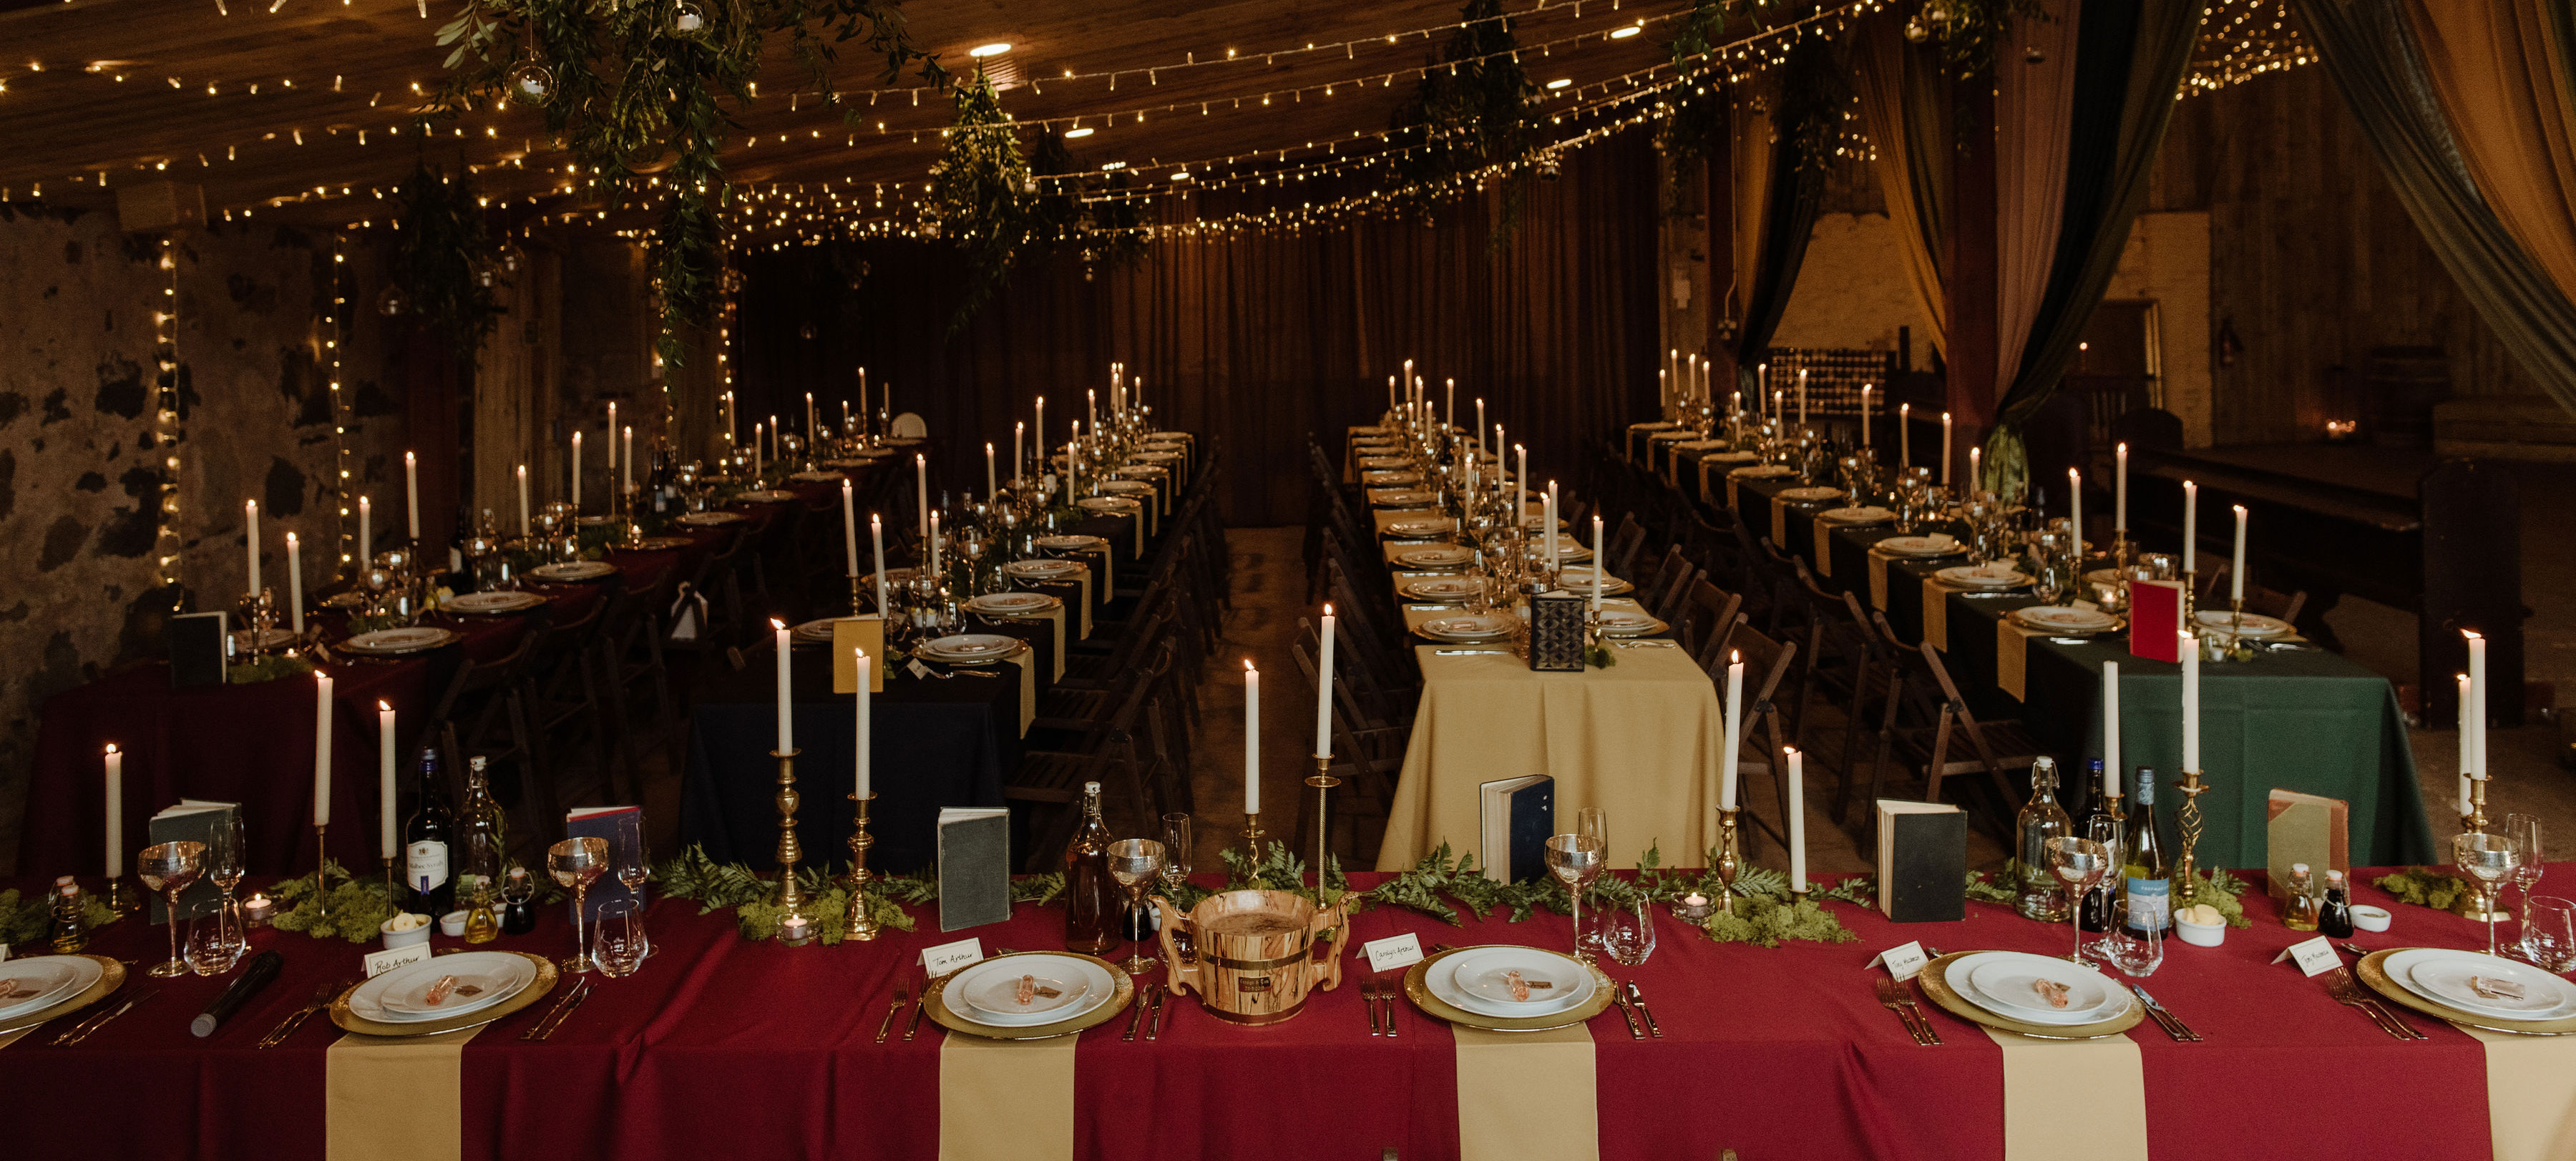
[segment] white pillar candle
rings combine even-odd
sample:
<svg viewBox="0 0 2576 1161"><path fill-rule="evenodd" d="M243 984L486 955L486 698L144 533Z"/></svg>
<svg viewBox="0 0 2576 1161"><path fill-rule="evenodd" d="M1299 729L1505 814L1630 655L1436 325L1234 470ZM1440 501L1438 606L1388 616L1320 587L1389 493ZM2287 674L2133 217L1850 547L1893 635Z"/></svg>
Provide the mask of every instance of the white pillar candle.
<svg viewBox="0 0 2576 1161"><path fill-rule="evenodd" d="M1026 432L1026 424L1014 421L1013 442L1014 449L1013 458L1015 484L1021 477L1021 473L1025 470L1024 447Z"/></svg>
<svg viewBox="0 0 2576 1161"><path fill-rule="evenodd" d="M2463 815L2470 813L2472 802L2472 781L2476 764L2475 749L2475 731L2471 725L2474 694L2472 679L2466 672L2456 675L2459 711L2458 780L2457 812Z"/></svg>
<svg viewBox="0 0 2576 1161"><path fill-rule="evenodd" d="M1521 444L1513 444L1516 460L1516 473L1506 489L1508 505L1507 510L1517 517L1522 511L1523 496L1529 478L1526 446Z"/></svg>
<svg viewBox="0 0 2576 1161"><path fill-rule="evenodd" d="M621 494L631 492L634 486L633 471L635 459L633 445L633 430L631 425L621 429L622 447L620 461L621 483Z"/></svg>
<svg viewBox="0 0 2576 1161"><path fill-rule="evenodd" d="M333 680L326 672L316 670L316 695L314 765L313 769L314 799L312 811L313 824L318 827L327 826L330 819L331 717Z"/></svg>
<svg viewBox="0 0 2576 1161"><path fill-rule="evenodd" d="M841 483L841 504L844 529L846 575L855 579L858 575L858 557L855 540L855 520L853 486L852 481L845 478Z"/></svg>
<svg viewBox="0 0 2576 1161"><path fill-rule="evenodd" d="M1559 567L1557 535L1557 511L1558 495L1556 481L1551 480L1544 500L1542 518L1542 535L1548 547L1548 563L1552 571ZM1596 560L1596 571L1601 566Z"/></svg>
<svg viewBox="0 0 2576 1161"><path fill-rule="evenodd" d="M1739 774L1741 726L1740 719L1745 668L1740 651L1730 651L1730 663L1727 670L1726 694L1721 745L1721 785L1718 805L1722 808L1732 807L1736 802Z"/></svg>
<svg viewBox="0 0 2576 1161"><path fill-rule="evenodd" d="M999 495L995 445L988 441L985 446L987 465L987 499Z"/></svg>
<svg viewBox="0 0 2576 1161"><path fill-rule="evenodd" d="M398 858L401 854L396 831L397 770L396 713L387 701L379 700L379 826L380 850L385 858Z"/></svg>
<svg viewBox="0 0 2576 1161"><path fill-rule="evenodd" d="M1455 426L1455 378L1444 379L1444 405L1442 415L1442 423L1445 428Z"/></svg>
<svg viewBox="0 0 2576 1161"><path fill-rule="evenodd" d="M1803 430L1809 422L1808 409L1808 370L1800 367L1798 375L1798 423Z"/></svg>
<svg viewBox="0 0 2576 1161"><path fill-rule="evenodd" d="M844 438L850 437L856 433L852 418L852 406L850 401L846 398L840 401L842 424L841 433Z"/></svg>
<svg viewBox="0 0 2576 1161"><path fill-rule="evenodd" d="M935 510L930 513L929 534L927 538L927 561L930 572L935 576L941 572L941 534L940 530L941 514Z"/></svg>
<svg viewBox="0 0 2576 1161"><path fill-rule="evenodd" d="M1086 419L1095 430L1098 426L1097 395L1096 390L1086 388Z"/></svg>
<svg viewBox="0 0 2576 1161"><path fill-rule="evenodd" d="M2178 631L2182 671L2182 700L2183 768L2186 773L2200 770L2200 663L2197 639L2188 631Z"/></svg>
<svg viewBox="0 0 2576 1161"><path fill-rule="evenodd" d="M2115 531L2120 534L2119 538L2124 539L2128 527L2127 516L2128 448L2123 441L2115 446Z"/></svg>
<svg viewBox="0 0 2576 1161"><path fill-rule="evenodd" d="M1476 410L1476 449L1480 452L1485 450L1486 411L1484 399L1480 397L1475 400Z"/></svg>
<svg viewBox="0 0 2576 1161"><path fill-rule="evenodd" d="M2480 633L2472 630L2462 630L2469 649L2468 671L2472 699L2468 702L2464 728L2469 731L2472 742L2472 775L2481 780L2489 777L2487 738L2490 693L2487 676L2487 642Z"/></svg>
<svg viewBox="0 0 2576 1161"><path fill-rule="evenodd" d="M757 480L765 473L765 447L762 437L762 425L755 422L751 444L754 460L753 480Z"/></svg>
<svg viewBox="0 0 2576 1161"><path fill-rule="evenodd" d="M1408 391L1412 390L1418 381L1414 375L1413 369L1415 364L1414 359L1408 358L1403 361L1403 373L1404 381Z"/></svg>
<svg viewBox="0 0 2576 1161"><path fill-rule="evenodd" d="M571 434L571 450L570 499L577 513L580 509L582 500L582 478L585 466L583 459L583 432L576 431Z"/></svg>
<svg viewBox="0 0 2576 1161"><path fill-rule="evenodd" d="M1900 468L1910 468L1910 403L1900 403Z"/></svg>
<svg viewBox="0 0 2576 1161"><path fill-rule="evenodd" d="M1787 843L1790 862L1790 885L1792 890L1802 892L1807 889L1803 783L1803 755L1797 748L1785 748L1788 780L1787 787Z"/></svg>
<svg viewBox="0 0 2576 1161"><path fill-rule="evenodd" d="M2103 792L2107 795L2117 795L2122 785L2120 679L2119 662L2105 661L2102 665L2103 758L2104 762Z"/></svg>
<svg viewBox="0 0 2576 1161"><path fill-rule="evenodd" d="M769 418L767 433L769 459L775 461L780 458L778 451L780 445L779 438L782 433L782 429L778 423L777 416L773 413Z"/></svg>
<svg viewBox="0 0 2576 1161"><path fill-rule="evenodd" d="M1244 800L1246 814L1259 813L1260 791L1259 698L1261 676L1252 661L1248 659L1244 663L1245 678L1244 755ZM1323 687L1325 691L1325 701L1329 701L1329 685Z"/></svg>
<svg viewBox="0 0 2576 1161"><path fill-rule="evenodd" d="M889 614L885 558L881 517L872 512L871 526L876 604L880 617Z"/></svg>
<svg viewBox="0 0 2576 1161"><path fill-rule="evenodd" d="M108 743L104 751L105 861L105 875L111 879L121 877L124 868L122 797L122 776L123 754L116 744Z"/></svg>
<svg viewBox="0 0 2576 1161"><path fill-rule="evenodd" d="M872 737L871 706L872 660L862 649L854 649L856 671L854 760L856 792L862 800L872 795Z"/></svg>
<svg viewBox="0 0 2576 1161"><path fill-rule="evenodd" d="M2236 602L2242 602L2245 582L2248 511L2244 505L2234 505L2233 509L2235 517L2235 533L2231 574L2231 599Z"/></svg>
<svg viewBox="0 0 2576 1161"><path fill-rule="evenodd" d="M1590 603L1590 611L1597 617L1600 609L1603 592L1603 577L1607 570L1607 563L1603 548L1603 518L1596 514L1592 520L1592 559L1593 567ZM1549 534L1551 545L1554 541L1554 532L1550 530Z"/></svg>
<svg viewBox="0 0 2576 1161"><path fill-rule="evenodd" d="M2084 532L2081 505L2081 475L2078 469L2070 467L2067 472L2069 484L2069 523L2074 552L2081 558Z"/></svg>
<svg viewBox="0 0 2576 1161"><path fill-rule="evenodd" d="M299 638L303 635L303 587L301 577L299 538L295 532L289 531L286 536L287 561L289 568L289 603L291 631Z"/></svg>
<svg viewBox="0 0 2576 1161"><path fill-rule="evenodd" d="M792 685L790 673L791 642L789 628L781 621L773 618L775 674L777 752L782 755L793 752Z"/></svg>
<svg viewBox="0 0 2576 1161"><path fill-rule="evenodd" d="M607 406L607 423L605 428L608 444L605 455L606 461L603 477L604 483L614 482L619 456L614 437L619 429L616 403L612 401Z"/></svg>
<svg viewBox="0 0 2576 1161"><path fill-rule="evenodd" d="M260 561L258 503L255 499L246 501L245 506L246 517L247 593L255 598L263 588Z"/></svg>
<svg viewBox="0 0 2576 1161"><path fill-rule="evenodd" d="M415 453L407 451L405 455L405 464L409 539L416 543L420 538L420 510L417 477L417 461Z"/></svg>
<svg viewBox="0 0 2576 1161"><path fill-rule="evenodd" d="M1757 364L1757 388L1756 397L1758 409L1766 406L1771 394L1767 380L1767 363Z"/></svg>
<svg viewBox="0 0 2576 1161"><path fill-rule="evenodd" d="M1872 389L1870 385L1865 384L1860 387L1860 419L1861 439L1864 447L1871 447L1870 398Z"/></svg>
<svg viewBox="0 0 2576 1161"><path fill-rule="evenodd" d="M808 391L805 395L806 422L804 433L809 441L814 438L816 429L816 413L814 395Z"/></svg>
<svg viewBox="0 0 2576 1161"><path fill-rule="evenodd" d="M532 524L527 467L524 463L515 468L519 519L522 537L532 535Z"/></svg>
<svg viewBox="0 0 2576 1161"><path fill-rule="evenodd" d="M1328 758L1331 754L1330 714L1336 619L1328 602L1323 608L1319 638L1320 644L1318 694L1316 713L1316 738L1314 753L1317 757Z"/></svg>
<svg viewBox="0 0 2576 1161"><path fill-rule="evenodd" d="M1982 491L1981 458L1981 448L1971 447L1968 454L1968 467L1969 487L1973 490Z"/></svg>
<svg viewBox="0 0 2576 1161"><path fill-rule="evenodd" d="M1946 487L1952 482L1953 427L1952 414L1945 410L1942 414L1942 435L1940 465L1940 476L1942 484Z"/></svg>
<svg viewBox="0 0 2576 1161"><path fill-rule="evenodd" d="M1035 414L1032 432L1035 441L1034 445L1040 449L1043 457L1043 450L1047 445L1044 435L1044 418L1045 402L1043 396L1037 396L1035 402Z"/></svg>
<svg viewBox="0 0 2576 1161"><path fill-rule="evenodd" d="M2195 572L2197 487L2195 482L2186 479L2182 485L2184 496L2181 569L2187 576Z"/></svg>
<svg viewBox="0 0 2576 1161"><path fill-rule="evenodd" d="M928 502L928 485L926 467L926 455L916 453L917 511L917 533L927 540L930 530L930 506Z"/></svg>
<svg viewBox="0 0 2576 1161"><path fill-rule="evenodd" d="M362 565L372 557L371 498L363 494L359 500L359 532L356 550L356 558Z"/></svg>
<svg viewBox="0 0 2576 1161"><path fill-rule="evenodd" d="M1399 396L1397 376L1390 375L1387 380L1389 393L1388 402L1388 407L1390 414L1401 409L1401 402Z"/></svg>
<svg viewBox="0 0 2576 1161"><path fill-rule="evenodd" d="M1073 506L1077 495L1078 460L1076 454L1077 443L1068 442L1067 446L1065 486L1065 502L1068 507Z"/></svg>

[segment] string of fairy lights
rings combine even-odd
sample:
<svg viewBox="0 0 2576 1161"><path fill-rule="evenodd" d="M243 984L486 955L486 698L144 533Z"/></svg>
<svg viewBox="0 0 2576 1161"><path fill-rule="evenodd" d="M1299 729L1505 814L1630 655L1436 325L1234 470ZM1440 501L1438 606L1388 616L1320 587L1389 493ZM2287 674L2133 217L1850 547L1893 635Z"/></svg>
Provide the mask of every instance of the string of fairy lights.
<svg viewBox="0 0 2576 1161"><path fill-rule="evenodd" d="M343 578L357 567L349 523L351 512L350 490L353 482L352 451L346 438L354 416L345 391L342 373L343 345L347 337L347 234L334 232L331 273L332 289L328 314L325 319L323 342L329 365L327 384L334 438L334 468L336 497L338 558ZM370 545L356 545L356 552L372 551Z"/></svg>
<svg viewBox="0 0 2576 1161"><path fill-rule="evenodd" d="M2314 63L2316 55L2293 20L2286 0L2209 0L2181 96L2208 94L2265 74Z"/></svg>
<svg viewBox="0 0 2576 1161"><path fill-rule="evenodd" d="M181 458L179 448L184 438L183 393L179 376L180 251L173 236L164 234L159 241L158 267L168 275L161 292L163 301L153 313L155 378L153 449L162 477L153 552L156 585L172 593L175 610L182 580L183 537L179 527Z"/></svg>

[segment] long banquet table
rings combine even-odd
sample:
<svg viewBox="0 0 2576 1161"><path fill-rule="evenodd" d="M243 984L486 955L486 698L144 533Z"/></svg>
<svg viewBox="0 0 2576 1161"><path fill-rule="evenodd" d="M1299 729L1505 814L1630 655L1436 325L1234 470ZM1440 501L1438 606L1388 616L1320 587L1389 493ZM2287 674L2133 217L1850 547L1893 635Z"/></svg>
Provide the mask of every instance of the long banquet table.
<svg viewBox="0 0 2576 1161"><path fill-rule="evenodd" d="M1515 1036L1454 1030L1400 1004L1397 1038L1370 1037L1354 976L1286 1023L1255 1029L1220 1023L1178 997L1157 1040L1122 1041L1123 1017L1073 1038L1008 1044L946 1034L926 1020L917 1039L873 1039L897 987L918 992L920 948L973 935L986 951L1058 947L1061 912L1023 903L1006 924L942 935L927 911L918 930L863 944L793 948L739 939L727 914L658 899L649 914L659 951L635 977L603 981L549 1042L520 1040L552 999L475 1032L412 1045L345 1036L318 1017L273 1052L251 1044L328 979L356 977L360 946L264 930L257 945L285 953L283 974L209 1040L191 1039L185 1025L225 979L128 980L126 995L150 997L76 1047L49 1046L63 1019L0 1047L0 1082L26 1111L11 1132L13 1155L244 1158L497 1159L542 1156L949 1159L1374 1157L1388 1146L1407 1159L1710 1157L1971 1161L2023 1156L2511 1159L2567 1156L2576 1146L2576 1039L2473 1035L2409 1013L2430 1040L2398 1042L2272 956L2294 939L2257 888L2245 901L2254 923L2214 949L2174 945L2148 987L2206 1041L2173 1043L2150 1022L2099 1043L2048 1042L1994 1034L1925 1004L1944 1044L1918 1047L1874 997L1869 960L1910 939L1941 949L2063 952L2068 932L1975 902L1962 922L1897 925L1849 904L1828 904L1859 937L1851 944L1719 945L1659 912L1659 948L1644 966L1608 970L1641 986L1666 1035L1635 1041L1614 1009L1573 1030ZM1352 921L1355 941L1416 932L1424 943L1566 945L1564 916L1447 925L1412 911L1378 907ZM2364 947L2483 945L2474 924L2385 898L2362 872L2356 899L2393 906L2395 930L2355 937ZM131 919L101 933L93 953L157 960L164 933ZM488 946L560 954L571 940L560 905L532 933Z"/></svg>

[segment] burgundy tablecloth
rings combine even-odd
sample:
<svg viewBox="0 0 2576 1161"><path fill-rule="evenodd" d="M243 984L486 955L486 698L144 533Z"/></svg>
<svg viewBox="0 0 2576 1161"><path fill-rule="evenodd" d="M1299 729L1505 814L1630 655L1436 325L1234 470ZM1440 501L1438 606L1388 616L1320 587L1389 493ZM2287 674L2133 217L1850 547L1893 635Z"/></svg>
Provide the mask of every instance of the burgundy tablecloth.
<svg viewBox="0 0 2576 1161"><path fill-rule="evenodd" d="M841 1156L930 1161L938 1155L941 1031L930 1023L913 1043L872 1041L895 986L920 987L916 958L937 925L871 943L795 949L740 941L723 912L700 917L690 902L662 900L651 911L659 954L633 979L606 981L549 1043L519 1041L543 1005L490 1026L463 1049L464 1157L613 1156L628 1160ZM2004 1149L2000 1049L1974 1026L1934 1010L1945 1046L1917 1047L1873 997L1870 957L1910 938L1944 949L2063 950L2066 933L1978 903L1964 922L1899 926L1835 903L1859 943L1768 948L1716 944L1665 917L1651 962L1611 974L1640 981L1667 1036L1633 1042L1615 1011L1593 1020L1601 1157L1708 1157L1726 1146L1748 1158L1995 1159ZM2482 1046L2421 1016L2429 1042L2396 1042L2271 956L2296 938L2255 898L2256 924L2215 949L2177 946L2149 985L2207 1041L2173 1044L2148 1021L2129 1033L2143 1056L2151 1150L2159 1157L2482 1158L2489 1154ZM1445 1027L1405 1007L1398 1039L1371 1038L1352 984L1285 1023L1258 1029L1221 1024L1181 1001L1159 1042L1119 1041L1120 1021L1083 1035L1077 1049L1077 1155L1089 1158L1361 1158L1393 1145L1410 1161L1456 1155L1455 1042ZM261 941L287 953L281 979L209 1041L190 1039L184 1025L224 980L132 981L129 990L160 993L76 1048L50 1048L51 1026L0 1052L0 1084L24 1109L96 1110L100 1092L130 1093L119 1114L21 1117L11 1147L26 1156L316 1157L321 1153L325 1051L340 1033L317 1019L277 1051L250 1045L327 978L357 975L356 946L267 931ZM1563 916L1451 928L1412 912L1379 908L1355 920L1357 940L1416 930L1428 942L1563 944L1571 930ZM2480 944L2478 928L2448 915L2399 904L2394 932L2358 938L2367 947ZM1010 923L977 930L987 950L1056 947L1062 912L1023 905ZM130 920L102 935L93 952L157 958L163 932ZM558 907L535 934L494 945L554 952L571 943ZM2067 1116L2083 1116L2082 1094L2068 1093Z"/></svg>

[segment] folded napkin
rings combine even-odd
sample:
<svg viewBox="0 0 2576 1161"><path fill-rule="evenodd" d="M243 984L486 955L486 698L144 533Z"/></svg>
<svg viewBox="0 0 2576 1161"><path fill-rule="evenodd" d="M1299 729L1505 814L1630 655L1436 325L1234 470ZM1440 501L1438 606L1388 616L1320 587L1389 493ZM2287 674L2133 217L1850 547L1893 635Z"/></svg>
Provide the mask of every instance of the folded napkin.
<svg viewBox="0 0 2576 1161"><path fill-rule="evenodd" d="M1814 544L1814 568L1818 575L1828 577L1832 575L1831 527L1828 522L1820 518L1815 518L1811 520Z"/></svg>
<svg viewBox="0 0 2576 1161"><path fill-rule="evenodd" d="M2125 1035L2078 1041L2044 1040L1990 1028L1983 1029L2002 1050L2005 1156L2008 1161L2082 1155L2100 1161L2149 1161L2142 1060L2138 1043ZM2068 1116L2069 1094L2085 1094L2084 1116Z"/></svg>
<svg viewBox="0 0 2576 1161"><path fill-rule="evenodd" d="M939 1049L940 1161L1071 1161L1075 1154L1075 1077L1078 1036L1012 1041L948 1034Z"/></svg>
<svg viewBox="0 0 2576 1161"><path fill-rule="evenodd" d="M1997 620L1996 663L1998 687L2016 700L2025 700L2024 690L2028 643L2031 637L2048 635L2042 631L2024 628L2009 614Z"/></svg>
<svg viewBox="0 0 2576 1161"><path fill-rule="evenodd" d="M1505 1033L1453 1026L1461 1161L1516 1161L1543 1156L1554 1161L1578 1161L1600 1157L1594 1040L1585 1025L1542 1032Z"/></svg>

